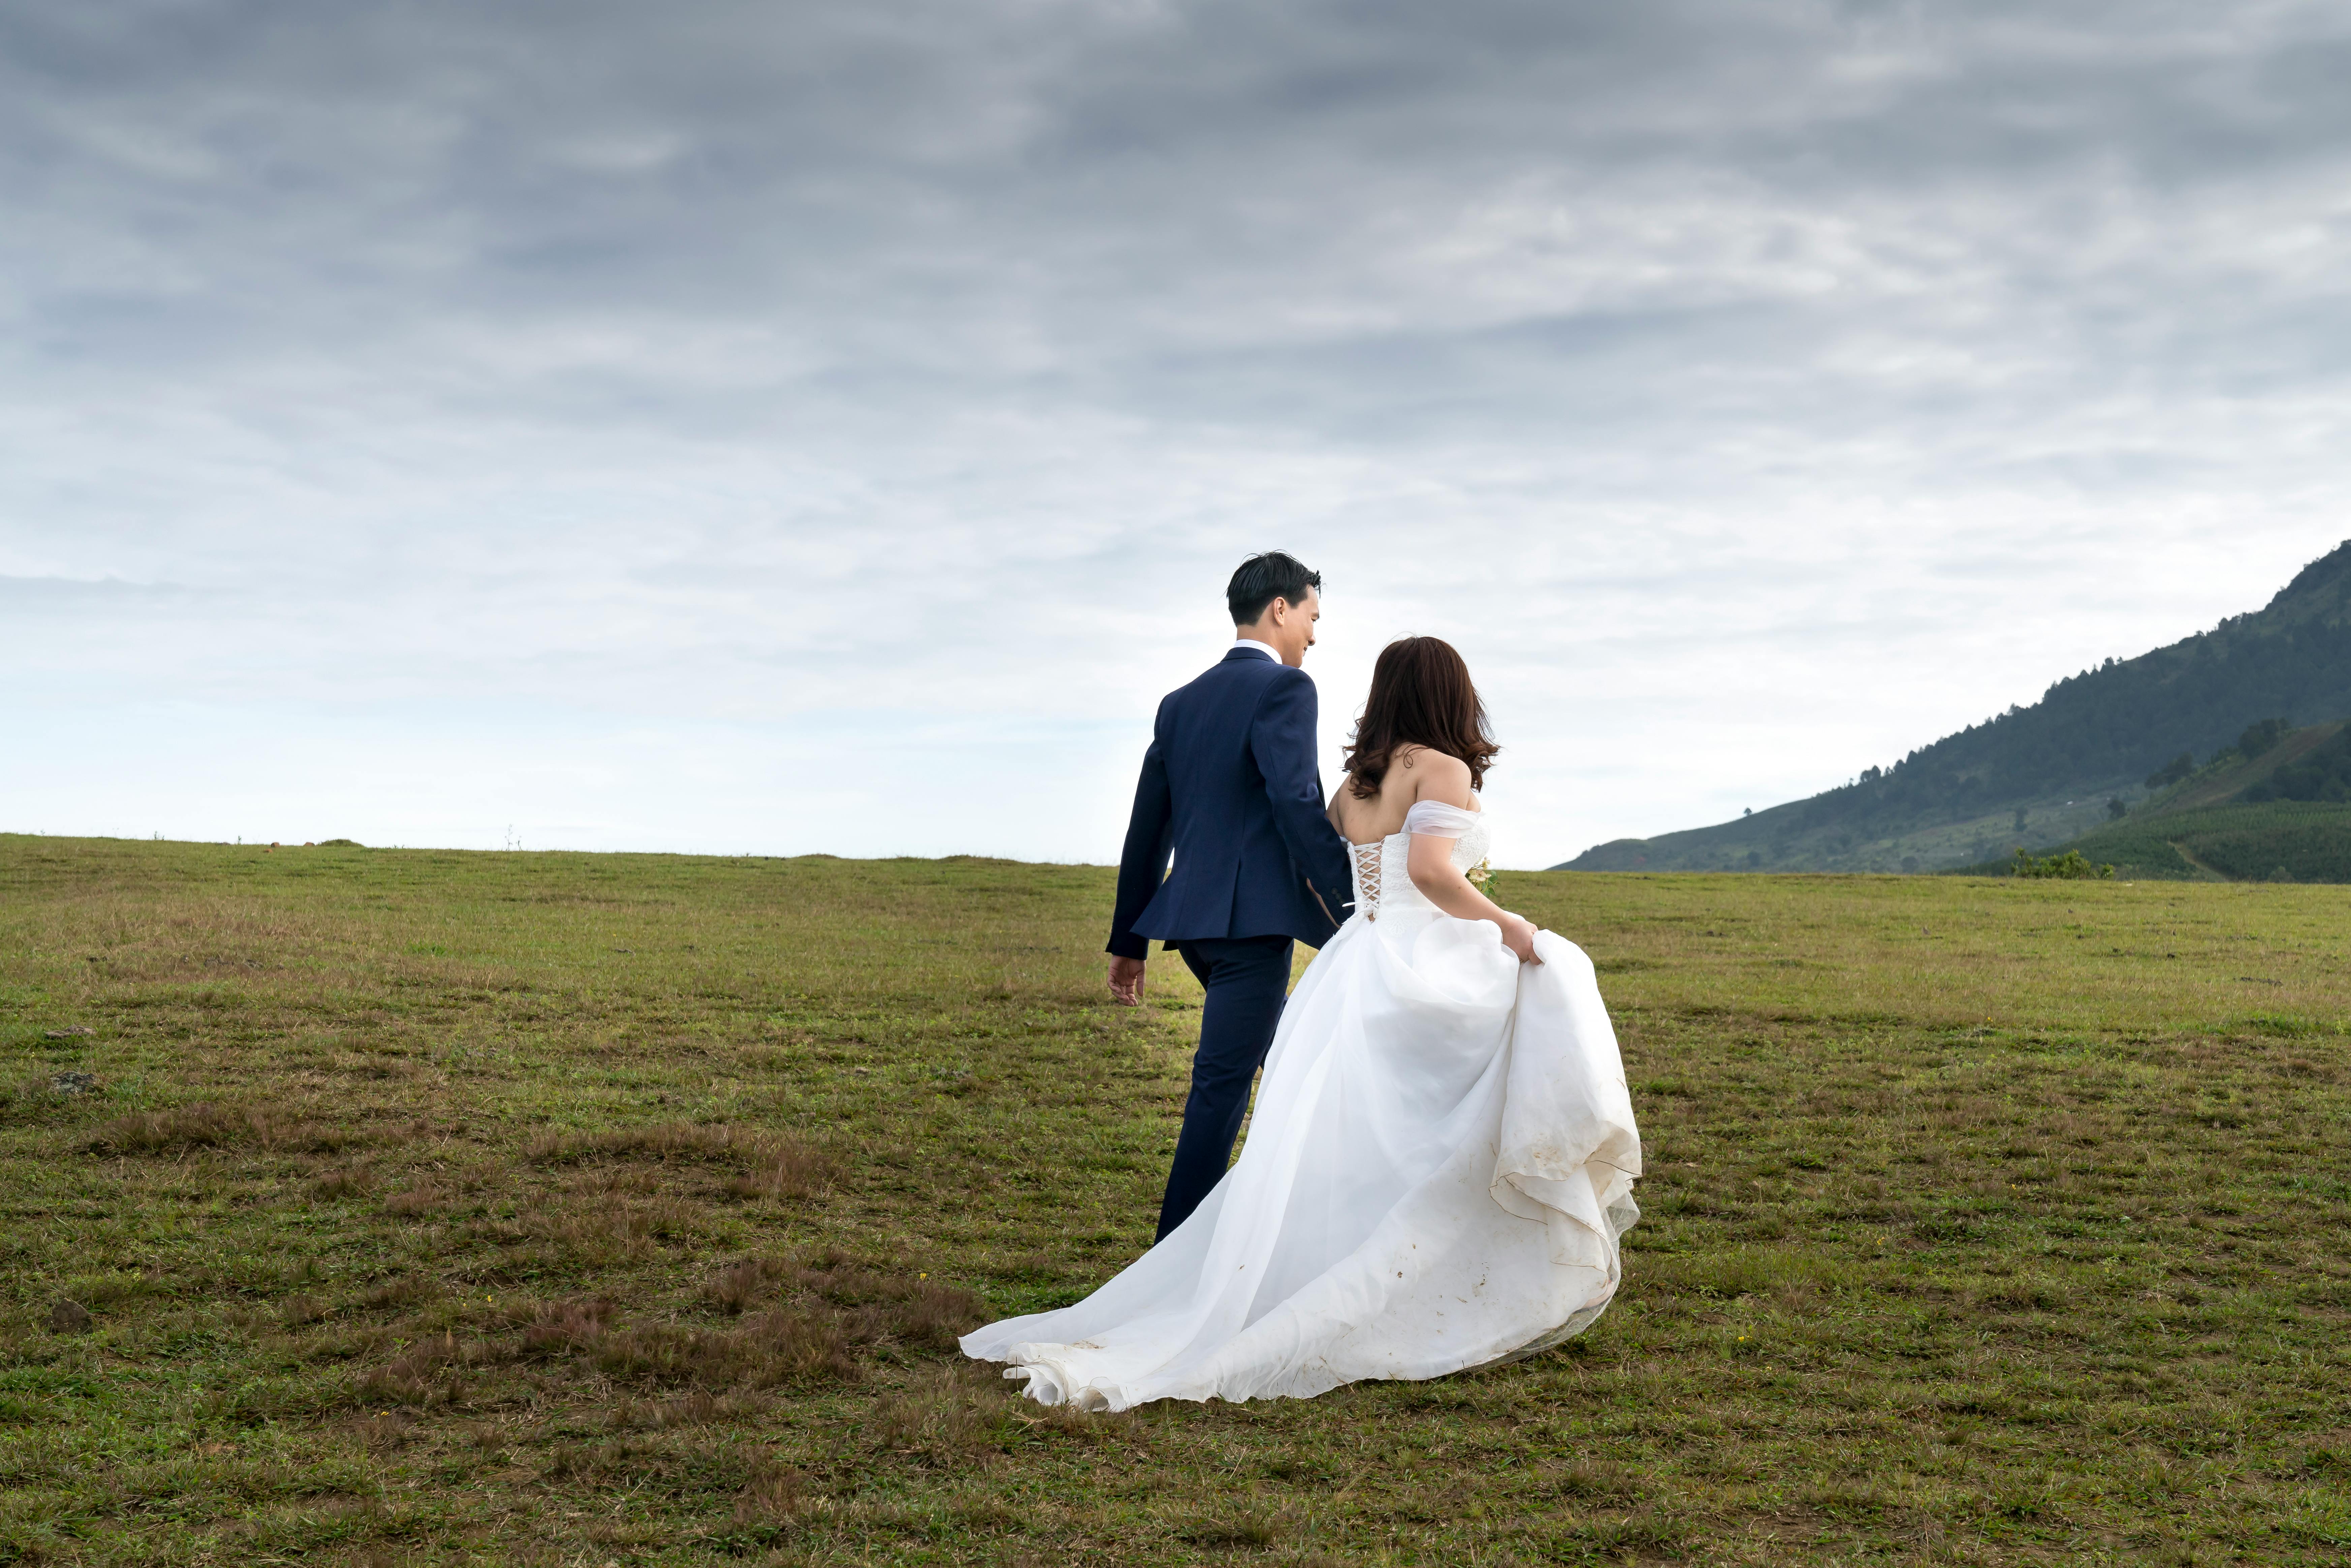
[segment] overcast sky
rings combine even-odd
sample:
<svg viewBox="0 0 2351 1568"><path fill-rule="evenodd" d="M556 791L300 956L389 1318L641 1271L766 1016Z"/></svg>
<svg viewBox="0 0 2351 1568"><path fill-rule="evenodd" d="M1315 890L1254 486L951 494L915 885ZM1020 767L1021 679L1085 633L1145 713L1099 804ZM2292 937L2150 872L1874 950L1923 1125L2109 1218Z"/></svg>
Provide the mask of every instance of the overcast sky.
<svg viewBox="0 0 2351 1568"><path fill-rule="evenodd" d="M1222 582L1244 552L1287 547L1326 574L1319 681L1329 776L1380 643L1408 632L1452 638L1477 672L1506 748L1489 783L1504 863L1549 864L1604 839L1695 826L1840 782L2109 655L2129 655L2252 607L2351 530L2351 9L2337 4L1293 4L1061 0L319 5L310 0L0 1L0 830L190 838L1111 860L1155 701L1223 651Z"/></svg>

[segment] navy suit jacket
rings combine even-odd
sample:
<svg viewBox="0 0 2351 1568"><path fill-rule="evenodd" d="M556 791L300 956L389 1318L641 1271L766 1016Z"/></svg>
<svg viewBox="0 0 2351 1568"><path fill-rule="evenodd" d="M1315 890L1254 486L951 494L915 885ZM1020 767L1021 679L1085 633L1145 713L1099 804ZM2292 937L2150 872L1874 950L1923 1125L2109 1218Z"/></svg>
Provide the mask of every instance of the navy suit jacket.
<svg viewBox="0 0 2351 1568"><path fill-rule="evenodd" d="M1353 904L1352 861L1345 841L1327 820L1316 758L1317 697L1313 683L1302 671L1237 647L1202 675L1162 700L1141 773L1123 852L1109 953L1143 958L1152 937L1174 946L1198 938L1283 936L1320 947Z"/></svg>

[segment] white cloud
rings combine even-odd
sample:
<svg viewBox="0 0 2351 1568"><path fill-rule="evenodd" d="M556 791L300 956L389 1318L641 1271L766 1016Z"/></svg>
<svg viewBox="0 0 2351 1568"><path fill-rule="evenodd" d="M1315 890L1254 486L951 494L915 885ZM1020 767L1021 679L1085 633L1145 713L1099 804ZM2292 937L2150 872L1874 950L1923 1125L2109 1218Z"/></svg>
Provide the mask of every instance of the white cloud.
<svg viewBox="0 0 2351 1568"><path fill-rule="evenodd" d="M2083 668L2252 607L2346 533L2346 27L2329 8L1632 7L886 6L430 7L359 16L242 4L74 13L0 4L0 689L45 765L0 785L5 826L496 844L509 824L534 844L1108 858L1155 698L1216 653L1222 580L1247 549L1290 547L1330 576L1322 683L1330 766L1379 642L1408 630L1454 637L1480 672L1510 747L1493 782L1510 861L1543 864L1604 838L1689 826L1841 780Z"/></svg>

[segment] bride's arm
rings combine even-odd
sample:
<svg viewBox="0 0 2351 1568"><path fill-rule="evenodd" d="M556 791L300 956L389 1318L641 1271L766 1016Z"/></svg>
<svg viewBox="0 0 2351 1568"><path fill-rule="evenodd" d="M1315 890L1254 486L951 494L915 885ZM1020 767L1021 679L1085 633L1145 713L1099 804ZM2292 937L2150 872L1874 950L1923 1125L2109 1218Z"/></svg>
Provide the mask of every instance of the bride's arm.
<svg viewBox="0 0 2351 1568"><path fill-rule="evenodd" d="M1532 950L1535 928L1530 921L1500 908L1476 889L1451 860L1455 839L1415 832L1408 840L1407 870L1414 885L1441 911L1458 919L1492 921L1500 928L1503 944L1523 961L1541 962Z"/></svg>
<svg viewBox="0 0 2351 1568"><path fill-rule="evenodd" d="M1414 885L1441 911L1458 919L1491 921L1500 928L1503 943L1522 961L1541 962L1533 950L1534 925L1521 917L1502 909L1477 890L1451 860L1457 839L1414 831L1407 840L1407 873ZM1468 766L1452 758L1424 753L1420 765L1432 776L1420 780L1416 800L1438 801L1468 810L1470 793Z"/></svg>

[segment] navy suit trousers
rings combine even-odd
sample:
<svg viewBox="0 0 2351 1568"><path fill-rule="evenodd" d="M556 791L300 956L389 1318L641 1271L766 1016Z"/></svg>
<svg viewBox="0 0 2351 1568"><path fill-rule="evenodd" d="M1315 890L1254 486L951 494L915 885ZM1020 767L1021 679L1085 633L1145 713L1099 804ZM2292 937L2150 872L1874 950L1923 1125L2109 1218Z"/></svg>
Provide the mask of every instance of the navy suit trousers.
<svg viewBox="0 0 2351 1568"><path fill-rule="evenodd" d="M1195 938L1182 943L1180 955L1206 989L1200 1042L1194 1060L1190 1089L1159 1219L1158 1236L1164 1239L1187 1218L1226 1174L1249 1100L1252 1084L1272 1042L1286 999L1294 943L1289 936Z"/></svg>

